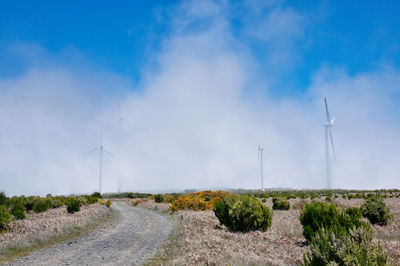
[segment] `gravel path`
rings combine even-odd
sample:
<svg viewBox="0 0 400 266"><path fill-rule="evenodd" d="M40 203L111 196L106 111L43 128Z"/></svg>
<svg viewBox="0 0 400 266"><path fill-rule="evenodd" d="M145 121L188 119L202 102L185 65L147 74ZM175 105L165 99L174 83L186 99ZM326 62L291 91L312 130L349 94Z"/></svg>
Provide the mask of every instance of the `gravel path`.
<svg viewBox="0 0 400 266"><path fill-rule="evenodd" d="M83 236L67 241L60 243L53 247L35 252L24 257L18 259L7 265L141 265L155 254L162 243L168 236L173 226L172 222L165 216L151 211L135 207L124 201L114 201L112 207L117 214L117 218L101 228Z"/></svg>

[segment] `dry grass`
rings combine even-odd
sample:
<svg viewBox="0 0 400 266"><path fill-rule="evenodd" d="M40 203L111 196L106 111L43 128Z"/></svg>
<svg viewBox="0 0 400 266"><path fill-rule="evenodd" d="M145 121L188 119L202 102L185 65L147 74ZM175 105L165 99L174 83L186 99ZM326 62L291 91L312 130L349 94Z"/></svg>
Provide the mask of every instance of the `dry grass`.
<svg viewBox="0 0 400 266"><path fill-rule="evenodd" d="M303 256L309 249L302 235L302 228L299 218L300 212L299 208L312 200L291 199L290 202L294 209L287 211L273 211L272 226L265 232L234 233L219 225L218 220L212 211L197 212L193 211L180 211L172 215L178 225L163 248L148 264L153 265L297 265L303 261ZM384 199L395 218L389 226L372 226L375 232L374 242L380 242L395 265L400 265L400 198ZM360 207L364 199L343 199L339 197L331 202L344 208L356 206ZM168 209L168 203L164 207L149 200L139 206L151 209ZM265 204L271 208L272 201L270 197ZM320 201L325 199L314 199Z"/></svg>
<svg viewBox="0 0 400 266"><path fill-rule="evenodd" d="M82 206L81 211L73 214L68 214L65 207L55 209L51 209L43 213L29 214L25 220L12 221L8 224L9 230L0 235L0 262L8 261L25 255L40 248L46 247L65 240L69 238L78 236L85 232L89 231L104 223L110 219L112 215L108 208L99 204L95 204L87 206Z"/></svg>

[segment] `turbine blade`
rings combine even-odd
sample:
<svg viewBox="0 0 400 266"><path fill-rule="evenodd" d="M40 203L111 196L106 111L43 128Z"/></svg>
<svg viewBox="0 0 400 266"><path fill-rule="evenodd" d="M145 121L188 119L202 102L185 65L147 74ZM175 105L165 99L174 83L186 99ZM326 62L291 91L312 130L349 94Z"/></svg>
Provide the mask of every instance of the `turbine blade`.
<svg viewBox="0 0 400 266"><path fill-rule="evenodd" d="M117 157L115 155L105 149L103 149L103 151L114 157Z"/></svg>
<svg viewBox="0 0 400 266"><path fill-rule="evenodd" d="M99 147L95 148L84 154L84 156L85 156L95 151L99 150Z"/></svg>
<svg viewBox="0 0 400 266"><path fill-rule="evenodd" d="M331 127L329 127L329 135L332 148L333 156L335 160L335 151L334 146L333 137L331 129Z"/></svg>
<svg viewBox="0 0 400 266"><path fill-rule="evenodd" d="M328 108L327 100L325 96L324 101L325 101L326 113L327 122L330 124L331 122L330 116Z"/></svg>

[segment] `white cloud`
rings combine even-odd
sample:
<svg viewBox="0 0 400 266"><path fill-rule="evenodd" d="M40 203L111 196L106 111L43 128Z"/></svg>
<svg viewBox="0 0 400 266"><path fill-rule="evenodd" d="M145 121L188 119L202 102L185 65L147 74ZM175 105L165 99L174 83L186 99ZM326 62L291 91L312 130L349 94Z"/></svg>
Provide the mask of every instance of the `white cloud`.
<svg viewBox="0 0 400 266"><path fill-rule="evenodd" d="M132 191L197 188L234 187L259 188L259 165L257 159L257 148L259 143L265 147L265 186L272 187L319 188L325 187L324 152L324 114L323 95L328 97L332 115L337 117L334 133L338 158L335 166L334 187L348 188L398 187L399 140L398 117L392 113L398 109L394 96L399 94L399 71L389 68L349 76L345 71L327 67L315 75L314 82L304 98L289 98L277 100L264 93L253 90L254 82L254 57L233 37L228 27L217 18L216 24L195 32L176 32L164 41L162 50L155 55L158 68L148 67L143 69L143 82L131 88L129 79L122 77L118 87L122 89L121 108L125 119L121 124L118 119L116 103L110 88L112 75L89 67L84 71L49 63L46 67L34 68L19 77L0 80L0 170L0 189L12 194L92 192L97 189L98 155L82 156L85 152L99 144L100 127L104 129L104 144L116 157L104 157L104 191L117 190L117 179L121 180L122 189Z"/></svg>

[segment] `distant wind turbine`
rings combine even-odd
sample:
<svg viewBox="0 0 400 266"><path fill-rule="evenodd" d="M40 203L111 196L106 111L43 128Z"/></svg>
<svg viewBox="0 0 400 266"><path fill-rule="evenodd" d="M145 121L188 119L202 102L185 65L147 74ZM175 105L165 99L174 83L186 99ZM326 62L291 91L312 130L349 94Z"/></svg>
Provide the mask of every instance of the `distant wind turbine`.
<svg viewBox="0 0 400 266"><path fill-rule="evenodd" d="M118 92L116 86L116 80L117 79L113 78L113 85L115 96L116 101L118 109L119 128L120 133L120 137L122 137L122 129L124 120L124 116L122 114L120 100L118 96ZM118 175L117 180L117 192L120 193L121 191L121 177L122 176Z"/></svg>
<svg viewBox="0 0 400 266"><path fill-rule="evenodd" d="M105 149L104 150L103 141L103 133L101 130L101 137L100 146L93 149L86 153L85 154L85 155L89 155L91 153L99 150L100 151L99 164L99 192L101 195L102 191L101 189L102 187L102 164L103 152L104 152L114 157L116 156L114 155L110 152Z"/></svg>
<svg viewBox="0 0 400 266"><path fill-rule="evenodd" d="M326 114L325 133L326 154L326 166L327 184L327 188L331 190L331 158L330 156L331 152L329 151L332 151L333 158L335 159L335 152L333 138L332 133L332 129L335 118L331 119L330 116L326 96L324 99L325 102Z"/></svg>
<svg viewBox="0 0 400 266"><path fill-rule="evenodd" d="M118 117L121 123L122 123L123 119L124 121L124 116L122 114L120 101L118 96L118 92L116 88L116 81L113 77L113 86L115 94L116 101L118 109Z"/></svg>
<svg viewBox="0 0 400 266"><path fill-rule="evenodd" d="M263 154L264 148L262 148L259 144L258 149L258 156L260 159L260 166L261 188L262 192L264 190L263 177Z"/></svg>

